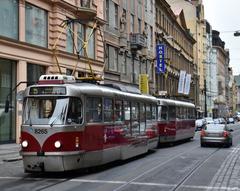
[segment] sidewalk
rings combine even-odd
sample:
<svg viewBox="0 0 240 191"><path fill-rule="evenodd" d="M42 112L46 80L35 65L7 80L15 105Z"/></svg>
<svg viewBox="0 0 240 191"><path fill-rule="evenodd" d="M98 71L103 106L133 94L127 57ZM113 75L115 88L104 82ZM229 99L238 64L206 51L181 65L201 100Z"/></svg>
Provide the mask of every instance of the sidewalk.
<svg viewBox="0 0 240 191"><path fill-rule="evenodd" d="M11 143L13 144L1 144L0 147L0 162L4 161L5 162L10 162L15 161L23 159L22 158L19 153L20 147L20 145L15 143Z"/></svg>

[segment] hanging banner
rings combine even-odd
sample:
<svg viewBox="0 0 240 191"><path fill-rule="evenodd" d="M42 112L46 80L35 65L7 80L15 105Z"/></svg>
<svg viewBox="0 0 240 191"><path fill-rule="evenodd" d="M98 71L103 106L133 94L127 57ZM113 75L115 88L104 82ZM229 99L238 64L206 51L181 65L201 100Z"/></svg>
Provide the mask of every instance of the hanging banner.
<svg viewBox="0 0 240 191"><path fill-rule="evenodd" d="M149 90L148 79L148 75L146 74L140 74L139 77L139 88L142 94L149 94Z"/></svg>
<svg viewBox="0 0 240 191"><path fill-rule="evenodd" d="M166 68L165 67L165 45L163 44L160 44L156 45L156 57L157 65L156 72L157 74L164 73L165 73Z"/></svg>
<svg viewBox="0 0 240 191"><path fill-rule="evenodd" d="M187 95L190 93L190 88L191 78L191 74L187 74L185 78L185 82L184 91L183 93Z"/></svg>
<svg viewBox="0 0 240 191"><path fill-rule="evenodd" d="M183 93L184 91L184 85L185 81L186 71L181 70L180 73L178 87L178 93Z"/></svg>

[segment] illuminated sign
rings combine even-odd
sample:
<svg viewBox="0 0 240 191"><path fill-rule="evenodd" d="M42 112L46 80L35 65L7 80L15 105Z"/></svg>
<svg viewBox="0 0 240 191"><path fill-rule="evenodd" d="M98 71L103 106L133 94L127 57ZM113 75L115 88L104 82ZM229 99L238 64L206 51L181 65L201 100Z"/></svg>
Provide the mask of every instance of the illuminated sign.
<svg viewBox="0 0 240 191"><path fill-rule="evenodd" d="M31 87L29 93L29 95L66 95L66 88L64 87Z"/></svg>

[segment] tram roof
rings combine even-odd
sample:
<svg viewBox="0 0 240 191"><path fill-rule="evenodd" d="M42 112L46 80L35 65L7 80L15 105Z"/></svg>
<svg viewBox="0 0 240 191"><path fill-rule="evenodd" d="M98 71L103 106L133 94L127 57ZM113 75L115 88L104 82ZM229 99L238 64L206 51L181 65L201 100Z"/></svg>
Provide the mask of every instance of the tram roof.
<svg viewBox="0 0 240 191"><path fill-rule="evenodd" d="M136 92L134 87L127 86L126 85L124 89L122 85L121 88L119 88L111 85L111 88L108 84L107 86L102 85L98 85L90 83L72 83L68 84L50 84L34 85L30 86L27 92L26 92L30 97L29 92L31 87L66 87L67 91L65 96L80 96L82 95L97 96L116 97L120 99L128 98L133 100L134 99L143 99L146 101L157 102L156 98L150 95L139 94L141 93L137 91Z"/></svg>
<svg viewBox="0 0 240 191"><path fill-rule="evenodd" d="M181 106L190 107L194 107L196 106L192 103L187 102L183 101L169 99L165 99L157 98L158 102L158 105L162 105L177 106Z"/></svg>

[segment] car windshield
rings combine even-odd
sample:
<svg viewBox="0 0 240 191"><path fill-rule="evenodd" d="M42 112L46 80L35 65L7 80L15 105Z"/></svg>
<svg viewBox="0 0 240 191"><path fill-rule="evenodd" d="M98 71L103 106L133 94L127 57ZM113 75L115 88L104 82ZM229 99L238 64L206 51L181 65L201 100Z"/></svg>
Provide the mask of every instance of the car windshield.
<svg viewBox="0 0 240 191"><path fill-rule="evenodd" d="M55 97L39 98L33 97L35 98L28 98L25 102L23 120L23 124L34 125L44 125L48 124L52 126L53 125L55 124L60 125L64 124L67 108L69 102L69 98L62 97Z"/></svg>
<svg viewBox="0 0 240 191"><path fill-rule="evenodd" d="M220 124L209 124L206 126L206 130L215 131L219 131L224 130L225 126L226 125Z"/></svg>

